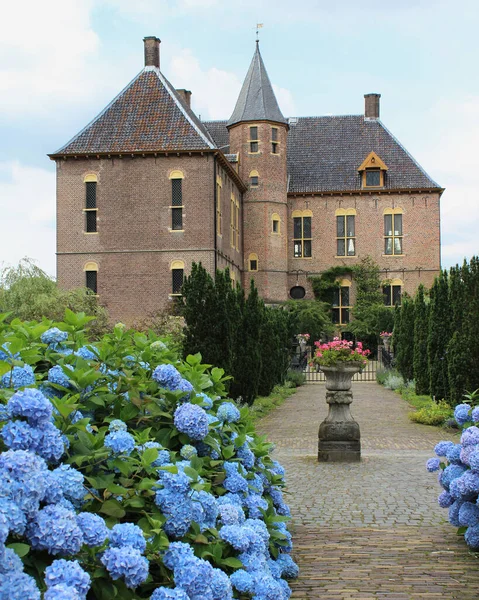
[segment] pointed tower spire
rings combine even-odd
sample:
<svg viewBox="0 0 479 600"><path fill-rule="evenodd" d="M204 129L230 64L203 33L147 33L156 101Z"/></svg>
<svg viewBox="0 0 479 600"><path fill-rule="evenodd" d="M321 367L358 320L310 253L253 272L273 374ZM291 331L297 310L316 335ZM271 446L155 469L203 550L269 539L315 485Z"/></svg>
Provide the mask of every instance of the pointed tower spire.
<svg viewBox="0 0 479 600"><path fill-rule="evenodd" d="M259 39L256 42L256 49L232 115L228 122L228 127L241 122L264 120L282 123L287 123L279 107L259 49Z"/></svg>

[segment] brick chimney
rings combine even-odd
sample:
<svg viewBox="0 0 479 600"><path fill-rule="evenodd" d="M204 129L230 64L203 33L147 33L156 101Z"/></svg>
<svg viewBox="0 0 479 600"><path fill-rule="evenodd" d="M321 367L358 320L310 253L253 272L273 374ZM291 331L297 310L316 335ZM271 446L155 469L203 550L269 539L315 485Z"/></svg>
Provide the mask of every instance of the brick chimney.
<svg viewBox="0 0 479 600"><path fill-rule="evenodd" d="M184 104L189 108L191 108L191 98L192 92L188 90L184 89L176 89L177 94L179 95L183 103Z"/></svg>
<svg viewBox="0 0 479 600"><path fill-rule="evenodd" d="M380 100L381 94L374 93L364 94L365 102L365 119L379 119L380 113Z"/></svg>
<svg viewBox="0 0 479 600"><path fill-rule="evenodd" d="M145 66L153 66L159 68L160 66L160 46L161 40L154 36L148 36L143 39L144 43L144 48Z"/></svg>

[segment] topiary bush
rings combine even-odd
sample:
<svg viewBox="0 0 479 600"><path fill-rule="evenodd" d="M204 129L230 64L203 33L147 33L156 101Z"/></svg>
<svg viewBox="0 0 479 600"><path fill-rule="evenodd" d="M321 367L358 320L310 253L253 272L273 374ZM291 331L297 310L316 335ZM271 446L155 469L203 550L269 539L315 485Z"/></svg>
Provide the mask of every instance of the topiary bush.
<svg viewBox="0 0 479 600"><path fill-rule="evenodd" d="M458 528L458 534L464 535L466 543L474 550L479 550L479 426L479 407L474 408L469 404L464 403L456 406L454 413L454 417L458 425L463 428L460 444L455 444L451 441L442 441L434 447L436 457L429 459L426 464L428 472L439 472L439 483L443 489L438 499L439 505L444 508L448 508L448 516L451 524ZM473 400L478 400L476 395Z"/></svg>
<svg viewBox="0 0 479 600"><path fill-rule="evenodd" d="M57 600L80 599L143 599L224 600L234 598L287 599L291 592L286 580L297 576L297 567L291 558L291 536L286 527L290 511L283 498L284 469L270 457L272 445L256 435L247 409L225 399L225 372L201 363L201 355L190 355L182 362L154 332L138 333L119 325L95 343L88 343L84 332L90 318L67 310L64 323L6 321L0 316L0 577L0 600L31 599Z"/></svg>

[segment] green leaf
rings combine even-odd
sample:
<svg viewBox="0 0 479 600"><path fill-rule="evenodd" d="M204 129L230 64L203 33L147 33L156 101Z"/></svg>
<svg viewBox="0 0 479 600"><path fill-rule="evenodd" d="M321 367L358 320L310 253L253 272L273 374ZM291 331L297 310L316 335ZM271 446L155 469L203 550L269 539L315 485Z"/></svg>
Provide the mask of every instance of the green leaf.
<svg viewBox="0 0 479 600"><path fill-rule="evenodd" d="M151 465L158 457L159 452L157 448L146 448L142 453L141 457L141 461L142 465L146 467Z"/></svg>
<svg viewBox="0 0 479 600"><path fill-rule="evenodd" d="M198 472L194 469L190 467L186 466L185 466L183 470L185 474L193 480L193 481L197 481L198 477Z"/></svg>
<svg viewBox="0 0 479 600"><path fill-rule="evenodd" d="M208 541L207 537L202 534L198 534L194 539L193 541L196 543L205 544L209 544L209 539Z"/></svg>
<svg viewBox="0 0 479 600"><path fill-rule="evenodd" d="M27 544L21 543L12 543L7 545L7 547L11 549L21 558L25 556L29 553L31 547Z"/></svg>
<svg viewBox="0 0 479 600"><path fill-rule="evenodd" d="M225 565L233 568L238 569L243 567L243 563L238 559L233 557L229 557L229 558L224 559L220 562Z"/></svg>
<svg viewBox="0 0 479 600"><path fill-rule="evenodd" d="M235 449L234 445L230 445L223 448L222 453L225 460L230 460L228 459L232 458L235 453Z"/></svg>
<svg viewBox="0 0 479 600"><path fill-rule="evenodd" d="M125 516L126 512L122 507L118 501L113 499L110 499L103 503L101 509L100 507L100 512L113 517L122 518Z"/></svg>

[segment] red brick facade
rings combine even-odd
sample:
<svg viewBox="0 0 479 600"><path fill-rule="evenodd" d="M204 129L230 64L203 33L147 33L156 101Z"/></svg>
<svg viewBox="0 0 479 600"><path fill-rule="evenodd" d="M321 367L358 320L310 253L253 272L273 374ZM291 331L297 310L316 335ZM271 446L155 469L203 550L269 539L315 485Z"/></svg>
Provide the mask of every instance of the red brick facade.
<svg viewBox="0 0 479 600"><path fill-rule="evenodd" d="M294 285L306 288L306 298L313 298L307 276L320 274L333 266L354 265L368 255L379 265L384 281L393 281L411 295L421 282L430 287L440 268L440 237L439 202L442 191L379 121L379 94L366 94L366 116L284 118L278 106L258 46L230 121L202 123L191 110L189 90L175 91L160 71L159 38L145 38L145 67L126 89L86 128L50 157L57 161L57 224L58 284L67 289L86 285L86 271L97 270L97 293L113 319L131 323L164 309L174 298L172 268L188 274L193 262L201 262L213 276L215 269L229 268L233 278L247 288L253 277L261 296L269 303L286 302ZM354 216L354 256L338 256L336 212ZM385 217L387 211L402 214L401 253L385 255ZM302 240L302 257L295 257L293 218L311 219L311 242ZM86 233L86 183L96 181L96 232ZM174 207L172 180L181 179L181 206ZM173 211L181 213L181 228L173 224ZM368 168L381 173L367 183Z"/></svg>

